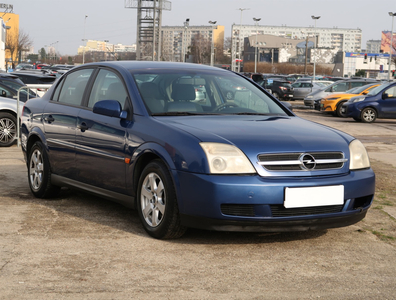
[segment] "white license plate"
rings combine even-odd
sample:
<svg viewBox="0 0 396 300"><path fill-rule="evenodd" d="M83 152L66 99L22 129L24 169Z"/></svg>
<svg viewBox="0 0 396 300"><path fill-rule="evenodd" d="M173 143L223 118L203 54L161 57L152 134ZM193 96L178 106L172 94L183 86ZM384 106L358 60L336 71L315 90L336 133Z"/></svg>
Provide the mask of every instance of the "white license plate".
<svg viewBox="0 0 396 300"><path fill-rule="evenodd" d="M309 187L299 188L285 188L285 197L284 204L285 208L313 207L317 206L340 205L344 204L344 185L340 185L336 186Z"/></svg>
<svg viewBox="0 0 396 300"><path fill-rule="evenodd" d="M293 95L288 95L289 97L293 97Z"/></svg>

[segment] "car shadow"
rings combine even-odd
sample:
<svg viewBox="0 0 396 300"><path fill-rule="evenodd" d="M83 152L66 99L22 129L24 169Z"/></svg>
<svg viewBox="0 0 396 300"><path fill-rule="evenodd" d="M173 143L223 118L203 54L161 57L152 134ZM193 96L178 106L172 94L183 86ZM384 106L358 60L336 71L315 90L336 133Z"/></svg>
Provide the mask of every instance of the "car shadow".
<svg viewBox="0 0 396 300"><path fill-rule="evenodd" d="M90 222L105 226L128 233L151 238L144 230L136 210L125 207L117 203L83 192L67 188L63 188L58 196L52 199L39 199L34 197L31 193L28 187L11 190L2 196L11 197L17 200L29 203L41 205L55 211L59 214L64 214ZM306 240L318 238L326 234L328 230L320 230L316 231L268 233L262 232L222 232L189 228L182 238L166 241L171 243L192 244L247 244L287 242L299 240Z"/></svg>

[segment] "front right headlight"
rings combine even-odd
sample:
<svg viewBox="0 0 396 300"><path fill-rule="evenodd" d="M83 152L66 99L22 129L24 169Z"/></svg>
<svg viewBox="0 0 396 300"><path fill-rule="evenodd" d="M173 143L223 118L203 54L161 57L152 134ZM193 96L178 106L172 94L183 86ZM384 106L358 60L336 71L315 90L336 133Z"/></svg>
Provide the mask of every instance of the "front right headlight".
<svg viewBox="0 0 396 300"><path fill-rule="evenodd" d="M365 169L370 167L370 163L368 155L366 150L364 146L359 140L355 139L349 144L350 156L350 167L349 165L350 170L352 170Z"/></svg>
<svg viewBox="0 0 396 300"><path fill-rule="evenodd" d="M213 174L247 174L256 173L254 168L244 153L238 148L232 145L219 143L210 143L204 142L200 144L206 154L209 165L210 173Z"/></svg>

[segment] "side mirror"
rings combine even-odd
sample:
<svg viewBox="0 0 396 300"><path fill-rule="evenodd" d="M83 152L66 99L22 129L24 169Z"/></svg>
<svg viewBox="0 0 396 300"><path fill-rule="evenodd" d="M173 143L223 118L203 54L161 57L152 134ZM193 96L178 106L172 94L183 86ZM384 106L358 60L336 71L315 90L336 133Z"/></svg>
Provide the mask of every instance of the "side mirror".
<svg viewBox="0 0 396 300"><path fill-rule="evenodd" d="M389 95L387 93L383 93L382 98L384 100L389 98Z"/></svg>
<svg viewBox="0 0 396 300"><path fill-rule="evenodd" d="M125 119L127 114L122 109L121 105L118 101L114 100L103 100L94 104L93 111L94 113L111 117L113 117Z"/></svg>

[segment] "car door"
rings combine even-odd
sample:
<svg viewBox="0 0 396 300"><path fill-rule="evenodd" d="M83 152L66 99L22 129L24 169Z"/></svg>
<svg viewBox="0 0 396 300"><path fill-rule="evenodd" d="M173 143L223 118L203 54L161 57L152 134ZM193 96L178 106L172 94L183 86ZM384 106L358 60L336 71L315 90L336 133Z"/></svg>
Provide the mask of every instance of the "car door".
<svg viewBox="0 0 396 300"><path fill-rule="evenodd" d="M380 108L381 112L379 113L381 117L386 118L396 118L396 86L393 86L384 91L383 95L385 94L388 96L384 97L381 98L384 100L380 100Z"/></svg>
<svg viewBox="0 0 396 300"><path fill-rule="evenodd" d="M116 72L108 69L100 69L92 86L92 89L87 100L87 107L79 112L77 128L76 143L76 162L78 166L78 180L84 183L109 190L121 193L125 193L126 189L126 172L127 164L125 159L126 143L126 128L129 123L127 120L116 117L110 117L94 113L92 109L95 103L102 100L115 100L119 102L123 108L129 107L128 102L128 94L122 79Z"/></svg>
<svg viewBox="0 0 396 300"><path fill-rule="evenodd" d="M45 134L47 141L48 149L52 154L49 156L52 173L73 179L76 179L75 164L75 146L77 122L77 118L81 108L82 99L89 79L94 69L84 69L76 72L72 72L65 77L59 83L45 108L42 116Z"/></svg>

